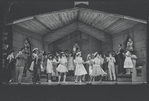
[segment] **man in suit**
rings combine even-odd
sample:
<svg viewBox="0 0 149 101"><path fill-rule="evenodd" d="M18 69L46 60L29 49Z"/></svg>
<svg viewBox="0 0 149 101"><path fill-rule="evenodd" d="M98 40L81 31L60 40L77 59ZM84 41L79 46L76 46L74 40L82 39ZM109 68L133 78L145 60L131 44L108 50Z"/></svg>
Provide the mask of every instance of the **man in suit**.
<svg viewBox="0 0 149 101"><path fill-rule="evenodd" d="M123 66L124 64L124 50L122 48L122 44L119 44L118 46L119 48L117 53L118 57L118 62L117 60L118 64L118 74L123 74L124 72Z"/></svg>

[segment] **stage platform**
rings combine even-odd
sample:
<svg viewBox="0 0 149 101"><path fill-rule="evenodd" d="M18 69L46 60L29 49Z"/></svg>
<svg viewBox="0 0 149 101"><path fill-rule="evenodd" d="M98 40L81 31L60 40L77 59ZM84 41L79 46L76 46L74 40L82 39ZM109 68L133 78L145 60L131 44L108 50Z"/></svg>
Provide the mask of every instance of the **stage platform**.
<svg viewBox="0 0 149 101"><path fill-rule="evenodd" d="M123 82L109 81L103 81L102 83L100 82L94 82L90 85L134 85L147 84L146 82ZM77 82L79 83L72 82L68 81L70 82L66 82L68 83L66 84L62 82L61 81L60 85L89 85L88 82L84 83L83 82L81 83ZM46 82L41 82L41 84L36 83L38 84L35 85L41 86L47 86L45 85L53 86L58 85L58 82L54 82L50 83ZM17 82L12 82L8 84L3 84L6 85L18 85ZM34 85L29 83L23 83L25 82L21 83L22 86L29 85L33 85L34 87Z"/></svg>

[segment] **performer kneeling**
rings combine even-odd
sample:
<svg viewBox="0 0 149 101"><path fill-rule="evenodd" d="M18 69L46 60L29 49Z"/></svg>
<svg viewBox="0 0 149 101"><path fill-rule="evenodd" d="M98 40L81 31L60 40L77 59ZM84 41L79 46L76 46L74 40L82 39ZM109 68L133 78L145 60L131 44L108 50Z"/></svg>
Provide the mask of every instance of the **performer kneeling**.
<svg viewBox="0 0 149 101"><path fill-rule="evenodd" d="M81 82L81 76L83 76L82 80L83 79L82 81L85 82L85 76L87 73L87 72L83 64L84 62L81 56L81 52L78 52L76 55L76 60L75 58L74 62L76 66L75 73L76 77L75 82L78 82L78 77L80 77L80 84Z"/></svg>
<svg viewBox="0 0 149 101"><path fill-rule="evenodd" d="M59 63L60 63L57 68L56 70L59 72L58 84L60 84L61 76L63 72L64 74L63 83L67 83L66 80L66 72L68 72L66 65L67 67L67 60L65 55L62 51L61 53L61 57L59 59Z"/></svg>
<svg viewBox="0 0 149 101"><path fill-rule="evenodd" d="M93 62L94 62L92 74L92 78L91 81L93 79L94 81L95 77L100 76L101 76L100 82L101 81L102 82L103 75L104 76L106 76L108 74L105 72L104 71L101 67L101 65L103 62L100 58L99 54L96 52L95 54L94 52L94 57Z"/></svg>

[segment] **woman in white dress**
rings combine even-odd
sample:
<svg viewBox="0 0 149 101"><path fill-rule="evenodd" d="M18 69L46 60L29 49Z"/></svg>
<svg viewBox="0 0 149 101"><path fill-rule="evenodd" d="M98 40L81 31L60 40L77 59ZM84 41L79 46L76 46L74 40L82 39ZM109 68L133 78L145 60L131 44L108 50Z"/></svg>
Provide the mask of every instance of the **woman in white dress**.
<svg viewBox="0 0 149 101"><path fill-rule="evenodd" d="M66 80L66 74L68 71L66 65L67 67L67 59L64 53L65 52L61 52L61 58L60 56L58 63L59 61L59 64L56 70L58 71L59 75L58 80L58 84L60 84L61 76L63 72L64 74L63 83L67 83Z"/></svg>
<svg viewBox="0 0 149 101"><path fill-rule="evenodd" d="M95 77L100 76L101 76L100 82L101 81L102 82L103 75L104 76L106 76L108 74L105 72L104 71L101 67L102 63L103 65L103 60L102 60L97 52L95 52L94 55L95 58L93 59L94 65L93 63L93 67L92 76L94 81Z"/></svg>
<svg viewBox="0 0 149 101"><path fill-rule="evenodd" d="M89 73L90 79L89 83L91 83L92 74L93 68L93 59L92 59L90 54L88 54L86 63L90 64L89 65Z"/></svg>
<svg viewBox="0 0 149 101"><path fill-rule="evenodd" d="M126 54L125 55L126 57L124 63L124 67L126 70L126 74L130 74L131 71L133 67L133 63L131 59L131 53L127 50Z"/></svg>
<svg viewBox="0 0 149 101"><path fill-rule="evenodd" d="M81 56L81 52L77 52L76 55L76 60L75 58L74 62L76 66L75 73L76 77L75 81L77 84L78 80L78 77L80 77L80 83L83 81L85 84L85 76L87 73L87 72L83 64L84 64L84 62ZM84 80L81 80L81 76L83 76L82 79Z"/></svg>
<svg viewBox="0 0 149 101"><path fill-rule="evenodd" d="M48 54L47 65L46 69L48 77L48 83L51 83L52 82L51 79L53 71L53 65L52 54Z"/></svg>

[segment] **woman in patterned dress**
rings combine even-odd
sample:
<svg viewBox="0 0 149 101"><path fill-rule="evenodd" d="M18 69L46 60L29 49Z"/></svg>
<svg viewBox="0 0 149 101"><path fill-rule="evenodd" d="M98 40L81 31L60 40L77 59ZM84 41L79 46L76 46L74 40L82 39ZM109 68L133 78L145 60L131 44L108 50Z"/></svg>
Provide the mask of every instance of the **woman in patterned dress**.
<svg viewBox="0 0 149 101"><path fill-rule="evenodd" d="M106 71L105 73L104 71L101 67L102 63L103 65L103 60L102 60L97 52L95 52L94 55L95 58L93 59L94 65L93 63L93 68L92 75L93 79L98 76L101 76L102 77L107 75ZM102 78L100 80L102 83Z"/></svg>
<svg viewBox="0 0 149 101"><path fill-rule="evenodd" d="M80 83L83 81L85 84L85 76L87 73L87 72L83 64L85 63L82 58L81 56L81 52L77 52L76 54L76 58L75 58L74 62L76 66L75 73L76 77L75 82L78 82L78 77L80 77ZM81 76L83 76L83 79L82 77L83 80L81 80Z"/></svg>

